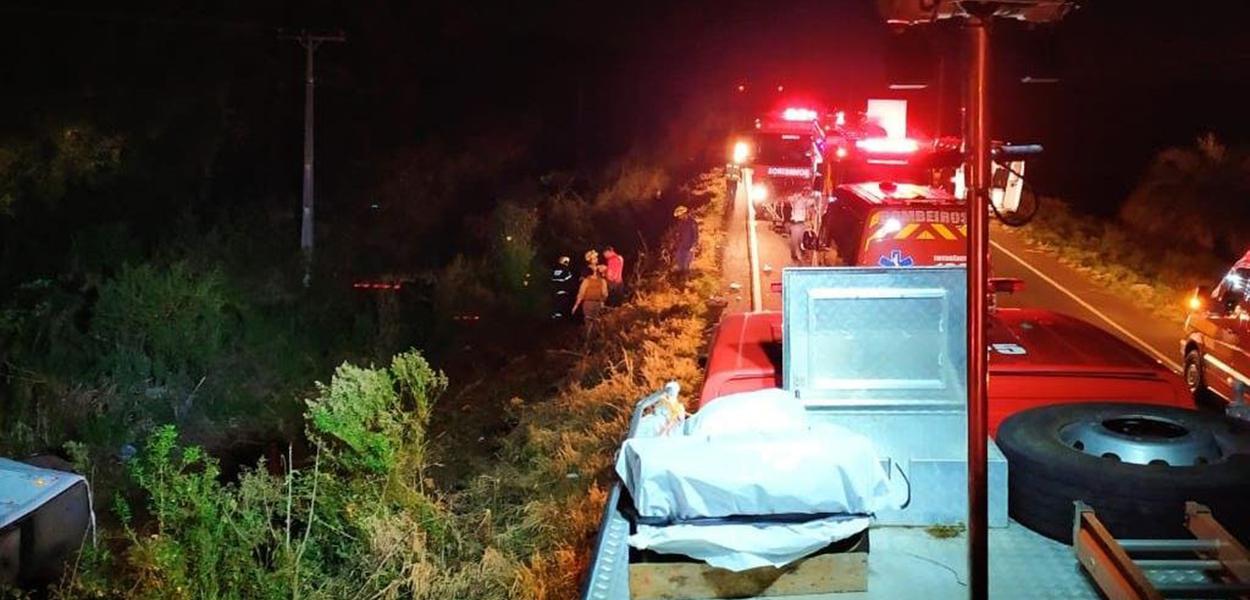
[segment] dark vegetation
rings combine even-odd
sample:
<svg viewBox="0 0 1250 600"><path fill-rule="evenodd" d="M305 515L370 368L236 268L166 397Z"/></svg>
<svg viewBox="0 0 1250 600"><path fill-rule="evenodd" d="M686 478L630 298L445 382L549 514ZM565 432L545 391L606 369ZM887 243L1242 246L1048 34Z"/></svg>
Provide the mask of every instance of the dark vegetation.
<svg viewBox="0 0 1250 600"><path fill-rule="evenodd" d="M447 45L478 45L481 39L454 26L418 36L376 12L343 26L371 27L382 36L319 51L317 248L311 287L303 287L297 247L301 100L299 49L274 40L275 8L245 22L170 14L0 8L22 26L4 41L6 78L16 83L0 114L0 456L19 458L48 451L69 458L92 482L102 535L46 594L68 598L469 597L543 596L546 583L516 583L581 544L589 523L570 531L534 519L585 498L603 465L593 461L581 481L549 477L570 421L546 404L581 401L577 425L585 432L603 415L573 392L612 378L622 401L663 377L693 379L707 283L666 294L663 236L676 202L707 202L706 181L697 195L680 187L701 165L716 118L679 128L652 122L637 139L604 140L638 124L613 114L571 118L566 87L546 96L516 92L509 102L540 105L559 94L564 119L501 102L490 90L540 88L554 80L489 76L516 67L495 62L513 40L496 38L455 67L439 64ZM551 260L611 243L626 255L639 300L620 311L596 358L583 361L575 329L549 323L545 282ZM581 38L552 40L518 60L546 64L543 53L570 56ZM576 74L592 102L603 72L573 62L556 79ZM404 282L396 293L353 290L361 280ZM542 16L529 14L513 36L531 36ZM597 430L599 446L618 433L615 420ZM65 52L33 52L51 40L66 42ZM685 337L680 347L655 349L676 332ZM622 359L634 366L628 375L614 375ZM691 114L689 101L664 119Z"/></svg>
<svg viewBox="0 0 1250 600"><path fill-rule="evenodd" d="M1025 235L1071 264L1087 270L1094 278L1164 318L1179 321L1184 319L1183 300L1197 286L1216 282L1229 265L1250 250L1250 212L1245 201L1250 195L1250 156L1244 148L1226 146L1210 133L1196 139L1191 145L1160 150L1114 217L1097 217L1068 204L1052 200L1044 204L1035 222L1024 230Z"/></svg>

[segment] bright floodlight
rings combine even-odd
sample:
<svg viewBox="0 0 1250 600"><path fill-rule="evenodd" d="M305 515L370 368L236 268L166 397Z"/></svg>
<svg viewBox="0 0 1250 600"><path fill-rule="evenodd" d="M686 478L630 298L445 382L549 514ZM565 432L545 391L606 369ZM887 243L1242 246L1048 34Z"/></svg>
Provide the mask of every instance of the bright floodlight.
<svg viewBox="0 0 1250 600"><path fill-rule="evenodd" d="M754 184L750 191L750 197L752 201L759 202L767 200L768 196L768 190L763 184Z"/></svg>
<svg viewBox="0 0 1250 600"><path fill-rule="evenodd" d="M734 163L740 165L746 162L750 153L750 148L748 143L744 141L739 141L734 144L732 155L732 159Z"/></svg>
<svg viewBox="0 0 1250 600"><path fill-rule="evenodd" d="M790 121L814 121L818 116L814 110L803 108L786 108L783 112L782 116L783 120Z"/></svg>
<svg viewBox="0 0 1250 600"><path fill-rule="evenodd" d="M864 152L874 154L910 154L918 151L920 145L916 140L908 138L898 138L874 137L856 141L856 147Z"/></svg>

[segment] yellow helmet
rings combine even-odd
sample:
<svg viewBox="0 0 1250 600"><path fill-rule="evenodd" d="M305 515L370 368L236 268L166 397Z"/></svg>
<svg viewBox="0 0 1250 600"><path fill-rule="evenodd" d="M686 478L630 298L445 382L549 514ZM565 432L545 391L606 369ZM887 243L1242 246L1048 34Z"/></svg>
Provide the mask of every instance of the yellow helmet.
<svg viewBox="0 0 1250 600"><path fill-rule="evenodd" d="M675 208L673 215L675 217L679 217L684 215L688 213L688 209L684 205L680 205Z"/></svg>

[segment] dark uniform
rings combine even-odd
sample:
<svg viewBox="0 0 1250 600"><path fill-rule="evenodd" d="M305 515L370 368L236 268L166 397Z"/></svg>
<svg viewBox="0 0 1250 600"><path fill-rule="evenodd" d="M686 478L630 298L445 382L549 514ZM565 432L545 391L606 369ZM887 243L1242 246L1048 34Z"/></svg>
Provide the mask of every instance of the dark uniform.
<svg viewBox="0 0 1250 600"><path fill-rule="evenodd" d="M566 257L562 257L554 266L550 281L552 290L552 319L561 319L570 317L570 310L574 301L577 285L573 272L569 265L570 260Z"/></svg>

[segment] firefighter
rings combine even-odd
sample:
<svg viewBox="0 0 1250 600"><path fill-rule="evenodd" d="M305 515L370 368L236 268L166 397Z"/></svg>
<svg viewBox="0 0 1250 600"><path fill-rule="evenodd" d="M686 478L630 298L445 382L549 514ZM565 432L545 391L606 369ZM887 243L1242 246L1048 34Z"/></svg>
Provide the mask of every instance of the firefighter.
<svg viewBox="0 0 1250 600"><path fill-rule="evenodd" d="M793 262L801 264L803 260L803 240L808 227L807 221L809 217L809 213L814 212L811 195L802 193L792 195L790 203L791 209L787 221L787 225L790 256Z"/></svg>
<svg viewBox="0 0 1250 600"><path fill-rule="evenodd" d="M579 308L582 309L583 319L587 336L592 332L607 299L608 293L608 286L606 278L607 267L603 265L597 265L586 278L581 281L572 312L577 312Z"/></svg>
<svg viewBox="0 0 1250 600"><path fill-rule="evenodd" d="M582 275L583 278L593 275L596 271L599 264L599 253L594 249L585 251L584 258L586 265L585 269Z"/></svg>
<svg viewBox="0 0 1250 600"><path fill-rule="evenodd" d="M560 256L552 271L550 282L552 289L552 319L559 319L572 317L570 310L574 295L574 290L577 285L574 280L574 276L571 266L571 259L567 256Z"/></svg>
<svg viewBox="0 0 1250 600"><path fill-rule="evenodd" d="M677 273L685 275L690 269L693 258L694 250L698 240L698 227L694 219L690 217L688 209L684 206L679 205L674 211L673 215L676 220L676 241L675 248Z"/></svg>

